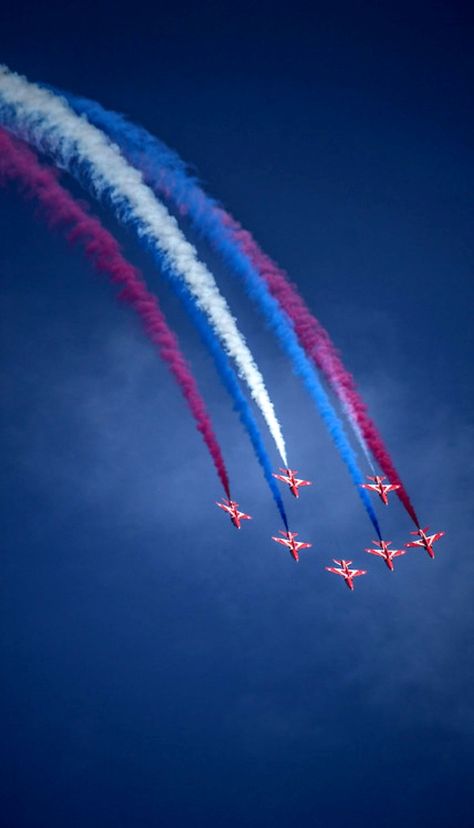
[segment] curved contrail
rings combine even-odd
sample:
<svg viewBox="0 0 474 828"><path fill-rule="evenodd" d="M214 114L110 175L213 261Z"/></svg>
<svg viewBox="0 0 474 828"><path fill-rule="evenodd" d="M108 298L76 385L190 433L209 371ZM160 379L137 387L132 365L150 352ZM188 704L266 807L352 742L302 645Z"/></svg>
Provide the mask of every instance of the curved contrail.
<svg viewBox="0 0 474 828"><path fill-rule="evenodd" d="M22 192L37 202L50 225L62 229L71 243L79 243L83 248L88 259L97 271L105 273L111 281L123 287L119 296L136 311L149 338L176 379L210 454L227 497L231 498L229 479L219 444L214 432L211 420L192 373L180 349L177 338L168 326L155 296L149 292L139 271L123 257L116 239L67 192L58 181L54 171L41 165L31 150L14 139L0 127L0 185L12 180L21 188Z"/></svg>
<svg viewBox="0 0 474 828"><path fill-rule="evenodd" d="M234 359L240 375L245 381L268 426L284 464L288 465L285 445L280 426L260 372L211 273L198 259L196 250L184 237L175 220L144 183L141 174L127 163L116 146L110 143L104 134L85 119L77 116L63 100L12 72L5 66L0 66L0 113L2 121L13 131L40 150L52 156L56 164L65 168L76 177L86 180L96 195L107 199L113 206L120 220L134 227L138 235L159 257L163 257L169 276L184 279L197 304L206 314L230 356Z"/></svg>
<svg viewBox="0 0 474 828"><path fill-rule="evenodd" d="M216 217L229 232L231 240L247 257L268 285L272 294L294 323L294 329L302 346L314 362L323 372L340 401L352 424L360 443L362 439L365 445L371 452L391 484L399 485L396 493L405 509L418 528L419 519L406 489L398 473L390 454L357 389L354 377L344 366L337 350L326 330L311 312L295 287L275 262L263 252L250 233L242 228L238 222L224 210L216 208Z"/></svg>
<svg viewBox="0 0 474 828"><path fill-rule="evenodd" d="M349 441L317 374L316 369L304 348L291 312L291 302L281 302L281 296L274 296L271 283L267 283L242 247L249 234L242 230L242 238L233 237L222 216L228 215L199 186L195 179L187 173L186 167L178 155L140 126L130 123L117 113L106 110L97 102L61 92L76 111L83 114L116 141L126 158L143 173L144 178L154 191L169 198L182 213L188 215L196 228L224 257L229 264L241 277L248 294L258 306L292 363L295 371L303 381L329 431L334 443L347 467L366 510L379 536L381 531L369 496L361 486L364 479ZM370 456L357 423L349 419L371 466ZM350 415L349 405L343 400L344 411Z"/></svg>

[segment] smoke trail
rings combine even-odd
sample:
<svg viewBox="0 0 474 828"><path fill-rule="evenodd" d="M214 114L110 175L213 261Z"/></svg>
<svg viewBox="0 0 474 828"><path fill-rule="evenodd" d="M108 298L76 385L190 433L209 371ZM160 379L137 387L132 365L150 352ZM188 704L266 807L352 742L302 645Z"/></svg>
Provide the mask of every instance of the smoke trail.
<svg viewBox="0 0 474 828"><path fill-rule="evenodd" d="M236 243L254 265L268 285L271 292L291 319L302 346L324 373L359 429L381 468L392 484L401 486L396 492L407 512L419 528L419 519L388 451L357 390L354 378L344 366L334 345L325 329L312 314L299 294L296 287L287 279L286 275L259 247L249 232L244 230L239 223L223 210L215 210L225 227L229 228Z"/></svg>
<svg viewBox="0 0 474 828"><path fill-rule="evenodd" d="M115 145L111 144L104 134L85 120L74 114L65 101L10 71L4 66L0 66L0 117L5 125L41 151L53 156L55 163L63 167L88 185L95 195L109 201L120 221L133 226L140 240L148 246L172 283L183 278L199 306L206 314L230 356L235 360L239 373L247 383L251 394L262 413L285 465L288 465L285 446L280 426L260 372L246 343L240 332L224 298L220 293L212 275L197 258L196 250L184 237L174 219L144 183L141 174L126 162Z"/></svg>
<svg viewBox="0 0 474 828"><path fill-rule="evenodd" d="M0 128L0 185L12 178L25 194L39 203L50 225L61 228L66 234L69 241L81 244L89 260L97 270L107 274L112 282L122 285L120 297L136 311L149 338L156 347L177 381L190 409L210 454L227 497L231 497L228 477L221 451L213 430L211 420L190 369L181 353L176 337L169 328L161 311L157 300L147 289L139 272L123 258L118 243L96 218L90 216L85 211L58 182L53 171L41 166L31 151L12 139L4 130Z"/></svg>
<svg viewBox="0 0 474 828"><path fill-rule="evenodd" d="M234 406L253 446L257 458L262 468L265 479L269 487L287 532L289 527L286 513L281 495L272 473L272 466L264 445L263 439L249 404L239 385L235 372L226 354L203 313L194 302L182 282L178 282L176 287L177 291L196 327L202 340L208 348L215 362L220 378L233 400Z"/></svg>
<svg viewBox="0 0 474 828"><path fill-rule="evenodd" d="M69 241L81 243L89 259L96 269L106 273L114 283L124 285L119 297L129 303L137 312L151 341L155 344L177 380L212 456L227 497L231 497L227 474L218 444L213 432L211 423L189 367L180 351L176 337L168 327L156 298L148 291L138 270L123 258L117 242L98 220L88 215L85 211L58 182L53 171L40 165L32 152L11 137L0 127L0 185L12 178L22 188L24 193L40 202L50 225L63 227ZM225 374L224 381L232 396L242 422L247 430L284 523L288 529L287 519L279 491L272 476L272 468L264 447L262 438L248 403L239 386L235 373L204 315L195 305L186 289L182 287L184 301L189 304L189 312L199 317L196 323L219 367L220 374Z"/></svg>
<svg viewBox="0 0 474 828"><path fill-rule="evenodd" d="M290 323L288 309L284 306L285 315L248 257L235 241L222 220L223 210L199 188L197 184L188 174L184 164L177 155L143 129L127 122L122 116L105 110L95 102L73 96L67 93L65 97L75 110L86 115L94 123L105 131L120 147L125 156L141 170L147 182L153 189L166 195L184 212L190 216L198 230L208 238L240 275L251 298L259 305L270 327L275 333L292 362L296 373L302 378L308 391L315 402L336 446L348 468L360 496L376 530L380 534L376 516L368 495L359 485L364 481L354 453L313 367L300 346ZM361 432L355 427L359 438Z"/></svg>
<svg viewBox="0 0 474 828"><path fill-rule="evenodd" d="M396 492L415 525L419 525L417 515L388 451L357 390L354 378L344 366L330 336L305 304L296 287L288 279L286 275L259 247L251 235L211 197L205 193L177 154L143 128L130 123L121 115L105 110L96 102L66 94L67 98L75 109L86 114L89 119L102 128L117 142L126 156L143 172L145 179L154 189L164 194L175 203L183 214L187 214L200 232L221 254L235 271L245 275L252 266L265 281L272 295L276 299L291 321L302 347L325 376L339 399L370 465L373 470L369 449L390 481L401 486Z"/></svg>

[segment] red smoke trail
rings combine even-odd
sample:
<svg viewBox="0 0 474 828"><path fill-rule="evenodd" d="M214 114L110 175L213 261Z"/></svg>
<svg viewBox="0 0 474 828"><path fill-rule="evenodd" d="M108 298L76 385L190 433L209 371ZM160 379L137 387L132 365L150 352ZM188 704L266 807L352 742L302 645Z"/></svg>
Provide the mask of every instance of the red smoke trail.
<svg viewBox="0 0 474 828"><path fill-rule="evenodd" d="M26 147L0 128L0 185L13 179L27 196L39 202L51 226L63 228L69 241L81 244L88 259L97 271L107 274L112 282L122 285L120 297L135 309L143 324L144 329L175 377L187 402L210 453L227 497L231 497L228 476L219 445L213 431L212 425L203 400L173 332L169 328L159 306L157 299L148 291L139 271L123 258L118 243L96 218L90 216L59 183L53 170L40 165L35 155Z"/></svg>
<svg viewBox="0 0 474 828"><path fill-rule="evenodd" d="M406 510L419 528L419 523L415 510L395 468L388 451L375 425L368 414L366 406L358 394L354 379L344 366L327 332L309 310L293 284L287 279L286 275L260 248L249 232L243 229L233 217L221 208L216 207L220 220L229 230L241 250L250 260L268 286L271 293L292 321L296 333L303 348L335 388L349 404L367 444L390 482L401 486L396 491Z"/></svg>

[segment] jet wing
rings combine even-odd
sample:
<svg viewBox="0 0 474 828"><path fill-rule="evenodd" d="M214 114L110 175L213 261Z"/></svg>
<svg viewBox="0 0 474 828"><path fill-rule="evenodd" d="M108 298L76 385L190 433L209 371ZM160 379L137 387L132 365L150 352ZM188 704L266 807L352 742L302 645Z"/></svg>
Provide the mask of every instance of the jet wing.
<svg viewBox="0 0 474 828"><path fill-rule="evenodd" d="M445 531L441 531L430 536L428 536L428 541L432 543L433 543L438 540L445 535Z"/></svg>
<svg viewBox="0 0 474 828"><path fill-rule="evenodd" d="M365 550L367 553L385 558L385 555L383 551L379 549L374 549L366 548Z"/></svg>
<svg viewBox="0 0 474 828"><path fill-rule="evenodd" d="M383 486L385 492L389 492L394 491L400 488L400 484L388 484Z"/></svg>
<svg viewBox="0 0 474 828"><path fill-rule="evenodd" d="M367 571L363 570L350 570L350 577L356 577L367 574Z"/></svg>
<svg viewBox="0 0 474 828"><path fill-rule="evenodd" d="M343 570L335 567L330 567L326 566L325 569L330 572L336 574L340 575L345 577L345 574Z"/></svg>
<svg viewBox="0 0 474 828"><path fill-rule="evenodd" d="M291 480L287 475L282 474L272 473L272 477L273 475L275 478L280 480L286 483L290 484Z"/></svg>
<svg viewBox="0 0 474 828"><path fill-rule="evenodd" d="M307 486L312 485L311 481L295 478L295 484L299 487L303 486Z"/></svg>
<svg viewBox="0 0 474 828"><path fill-rule="evenodd" d="M312 545L311 543L303 542L296 542L295 545L296 549L298 550L312 547Z"/></svg>
<svg viewBox="0 0 474 828"><path fill-rule="evenodd" d="M406 550L404 549L397 549L395 550L391 550L391 557L397 557L406 554Z"/></svg>
<svg viewBox="0 0 474 828"><path fill-rule="evenodd" d="M279 538L272 536L272 539L276 542L282 545L284 545L288 547L290 546L290 542L286 539L282 538Z"/></svg>

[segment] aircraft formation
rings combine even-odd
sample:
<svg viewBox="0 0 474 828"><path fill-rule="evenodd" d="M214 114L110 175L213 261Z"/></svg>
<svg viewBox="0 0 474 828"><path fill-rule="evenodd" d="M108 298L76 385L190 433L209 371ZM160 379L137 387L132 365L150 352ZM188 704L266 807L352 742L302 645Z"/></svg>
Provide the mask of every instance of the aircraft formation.
<svg viewBox="0 0 474 828"><path fill-rule="evenodd" d="M435 556L433 544L445 535L445 531L427 534L429 527L424 527L410 533L418 538L405 544L406 548L398 549L390 548L392 541L378 540L373 540L374 546L363 550L369 554L382 558L390 571L394 571L393 559L405 555L408 548L423 548L433 560ZM367 574L367 570L351 568L352 561L343 559L332 559L337 566L324 566L328 572L341 576L350 591L354 591L354 579ZM272 536L272 540L288 549L293 559L298 563L300 550L313 547L311 543L294 540L299 533L288 530L278 530L282 537ZM388 505L388 493L394 491L400 487L396 484L384 483L386 476L368 476L369 483L359 484L364 488L376 493L380 498L384 505ZM280 468L280 474L274 473L274 477L288 485L292 494L295 498L299 497L299 488L312 485L311 481L295 477L298 470ZM241 519L249 520L251 516L239 511L237 502L225 498L222 502L217 502L217 506L229 514L230 520L236 528L241 529Z"/></svg>
<svg viewBox="0 0 474 828"><path fill-rule="evenodd" d="M60 228L65 238L81 247L92 267L120 289L120 297L137 316L150 345L165 363L180 390L190 416L202 438L222 488L224 499L216 503L237 529L250 518L234 500L224 455L196 377L161 307L159 296L135 265L124 257L118 241L103 222L89 213L68 189L67 176L72 177L118 221L129 229L151 260L150 279L162 276L176 296L212 358L218 378L228 394L258 462L284 527L272 540L287 549L295 562L312 543L297 540L298 534L290 529L278 482L286 485L297 500L301 489L312 485L289 467L285 437L262 372L228 302L211 269L187 235L191 228L237 278L242 290L275 338L290 366L301 381L347 471L377 538L365 553L381 558L389 570L394 571L394 560L412 548L421 548L434 559L433 545L445 534L423 528L389 453L334 342L286 274L260 247L252 235L204 189L177 153L141 127L87 99L28 80L0 64L0 186L15 182L21 195L31 198L50 227ZM394 491L416 528L412 539L401 549L391 548L391 541L384 541L371 495L377 495L386 507ZM366 574L366 569L351 569L351 561L334 559L335 565L325 569L342 577L352 592L356 578ZM283 465L276 473L252 408L255 403ZM346 428L363 451L372 472L366 483Z"/></svg>

